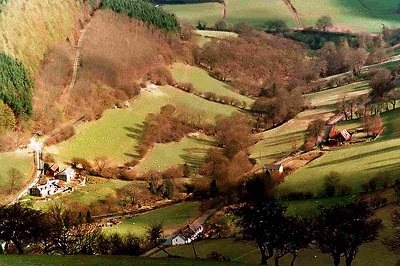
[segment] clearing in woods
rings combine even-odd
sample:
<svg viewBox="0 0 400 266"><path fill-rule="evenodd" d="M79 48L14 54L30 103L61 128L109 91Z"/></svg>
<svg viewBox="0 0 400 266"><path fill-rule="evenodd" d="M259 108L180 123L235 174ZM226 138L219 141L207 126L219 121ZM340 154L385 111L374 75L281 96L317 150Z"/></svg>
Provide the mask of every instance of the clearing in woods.
<svg viewBox="0 0 400 266"><path fill-rule="evenodd" d="M239 103L246 102L247 107L250 107L254 100L235 92L233 88L229 85L225 83L211 77L208 72L198 67L192 66L186 64L180 63L175 63L172 67L172 72L173 76L177 81L182 82L187 82L192 83L195 89L204 93L208 92L212 92L218 95L227 96L234 98L241 102Z"/></svg>
<svg viewBox="0 0 400 266"><path fill-rule="evenodd" d="M116 233L123 234L132 233L137 236L144 236L148 228L153 224L162 222L163 224L164 234L167 235L173 233L174 231L184 227L189 223L197 219L201 214L201 213L198 209L201 203L199 202L186 202L165 207L142 214L130 219L123 220L123 222L115 226L108 228L104 228L104 231L108 233Z"/></svg>

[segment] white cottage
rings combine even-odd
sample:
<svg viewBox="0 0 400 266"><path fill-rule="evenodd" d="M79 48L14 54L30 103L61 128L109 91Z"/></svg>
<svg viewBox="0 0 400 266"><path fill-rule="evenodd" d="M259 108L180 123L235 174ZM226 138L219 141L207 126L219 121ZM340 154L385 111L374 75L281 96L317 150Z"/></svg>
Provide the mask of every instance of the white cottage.
<svg viewBox="0 0 400 266"><path fill-rule="evenodd" d="M75 171L73 169L69 168L66 169L56 175L56 178L60 180L63 180L65 182L71 182L69 181L75 177Z"/></svg>

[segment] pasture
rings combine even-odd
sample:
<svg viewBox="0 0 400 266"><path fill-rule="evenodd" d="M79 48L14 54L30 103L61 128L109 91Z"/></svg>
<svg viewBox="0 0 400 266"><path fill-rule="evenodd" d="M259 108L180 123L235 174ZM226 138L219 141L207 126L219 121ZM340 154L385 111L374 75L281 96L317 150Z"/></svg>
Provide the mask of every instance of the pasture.
<svg viewBox="0 0 400 266"><path fill-rule="evenodd" d="M390 176L392 180L400 177L400 159L399 155L400 143L400 109L396 109L382 114L382 119L384 120L385 128L384 134L375 140L375 141L352 145L346 145L330 152L301 168L286 178L285 182L277 188L278 192L287 191L313 192L316 196L321 192L325 175L332 171L337 171L341 176L341 182L352 187L354 193L360 191L362 184L377 176ZM350 122L349 128L358 126L354 122Z"/></svg>
<svg viewBox="0 0 400 266"><path fill-rule="evenodd" d="M17 193L17 191L10 192L10 180L9 171L11 168L15 168L19 170L23 175L22 180L17 180L16 184L16 188L21 188L23 184L27 182L33 173L35 168L33 162L33 154L21 153L14 152L12 153L1 153L0 156L0 205L10 200L10 196Z"/></svg>
<svg viewBox="0 0 400 266"><path fill-rule="evenodd" d="M364 82L359 82L353 84L344 86L337 88L323 91L306 95L306 103L313 108L311 108L300 113L293 119L278 127L259 134L259 138L263 139L251 148L251 158L255 158L259 166L263 165L267 163L271 163L277 160L288 156L293 151L293 147L299 148L304 142L304 133L308 125L311 121L319 118L324 119L328 119L335 114L336 106L336 102L345 96L350 97L354 97L368 92L369 88L368 84Z"/></svg>
<svg viewBox="0 0 400 266"><path fill-rule="evenodd" d="M328 15L332 17L335 30L343 31L378 33L382 31L382 23L391 28L400 27L400 14L396 13L398 6L398 0L313 0L309 1L299 0L292 0L291 2L298 12L301 22L305 27L314 26L318 18L324 15ZM265 22L277 19L284 20L289 27L296 27L295 14L286 6L282 0L229 0L227 2L225 22L229 24L244 23L252 25L256 27L261 27ZM215 23L222 18L223 9L223 5L212 3L200 4L166 5L167 9L175 14L182 19L189 20L192 24L196 25L198 21L206 21L208 26L214 26Z"/></svg>
<svg viewBox="0 0 400 266"><path fill-rule="evenodd" d="M309 1L297 0L292 0L293 5L295 6L299 14L300 18L305 26L314 26L318 18L324 15L328 15L332 17L333 23L336 30L344 31L349 30L353 32L360 32L381 33L382 23L391 28L400 26L400 14L395 14L398 7L398 1L394 0L361 0L357 1L349 0L313 0Z"/></svg>
<svg viewBox="0 0 400 266"><path fill-rule="evenodd" d="M199 35L197 37L197 41L200 46L203 47L205 44L213 39L218 39L216 40L224 39L232 37L236 37L239 35L237 34L232 32L222 31L201 30L196 30L195 33L195 34Z"/></svg>
<svg viewBox="0 0 400 266"><path fill-rule="evenodd" d="M234 91L234 88L227 84L223 82L213 78L209 75L207 71L197 67L188 65L181 63L177 63L172 66L172 72L174 79L180 82L188 82L192 83L195 89L204 93L208 92L212 92L218 95L227 96L234 98L242 102L246 102L247 106L249 106L255 101Z"/></svg>
<svg viewBox="0 0 400 266"><path fill-rule="evenodd" d="M291 27L296 27L294 16L292 13L282 0L229 0L227 2L225 23L230 24L245 23L257 27L261 27L267 21L278 19L282 19ZM208 3L204 4L190 4L170 5L166 5L166 9L176 14L179 18L189 20L194 25L196 25L198 21L205 21L209 27L213 27L216 22L222 19L223 9L223 4Z"/></svg>
<svg viewBox="0 0 400 266"><path fill-rule="evenodd" d="M141 133L146 116L151 113L158 113L161 107L167 104L172 104L178 106L188 107L190 112L201 112L204 116L204 120L209 123L214 123L214 118L218 115L230 115L238 110L233 107L208 101L194 95L169 86L165 86L149 91L142 91L138 97L132 100L130 108L124 109L111 109L104 112L103 117L96 121L89 122L78 126L76 135L71 139L56 146L48 147L47 151L55 156L56 160L60 162L70 161L71 157L81 157L93 161L96 157L106 156L115 164L123 164L129 162L134 158L138 158L137 146L141 137Z"/></svg>
<svg viewBox="0 0 400 266"><path fill-rule="evenodd" d="M93 204L99 203L103 201L108 197L113 197L117 196L117 189L121 188L126 185L133 183L129 181L124 181L116 179L105 179L94 177L88 177L88 181L87 185L76 190L69 194L63 195L62 197L54 199L50 202L34 201L34 208L39 209L45 210L52 204L57 204L59 203L63 205L73 204L77 204L83 206L88 207ZM147 184L136 182L137 188L147 189Z"/></svg>
<svg viewBox="0 0 400 266"><path fill-rule="evenodd" d="M145 173L151 170L162 171L172 166L186 164L191 167L199 167L205 159L208 149L216 145L214 139L203 134L198 135L200 136L188 136L182 139L181 141L162 144L155 144L154 148L151 149L136 167L137 173Z"/></svg>
<svg viewBox="0 0 400 266"><path fill-rule="evenodd" d="M103 230L108 233L116 233L123 234L132 233L138 236L144 236L147 230L151 224L159 223L163 223L164 234L167 235L181 228L185 227L188 223L192 222L198 218L201 214L199 210L200 202L186 202L165 207L145 213L129 219L123 220L123 222L115 226L108 228L104 228Z"/></svg>

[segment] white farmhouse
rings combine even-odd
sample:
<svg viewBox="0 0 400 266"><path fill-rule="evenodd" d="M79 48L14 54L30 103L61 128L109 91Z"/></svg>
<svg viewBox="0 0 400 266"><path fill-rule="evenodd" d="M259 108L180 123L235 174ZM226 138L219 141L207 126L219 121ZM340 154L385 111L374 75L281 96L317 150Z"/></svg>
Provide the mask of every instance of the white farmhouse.
<svg viewBox="0 0 400 266"><path fill-rule="evenodd" d="M72 169L70 168L68 168L64 170L56 175L56 178L60 180L64 180L63 181L68 183L68 182L75 177L75 171Z"/></svg>

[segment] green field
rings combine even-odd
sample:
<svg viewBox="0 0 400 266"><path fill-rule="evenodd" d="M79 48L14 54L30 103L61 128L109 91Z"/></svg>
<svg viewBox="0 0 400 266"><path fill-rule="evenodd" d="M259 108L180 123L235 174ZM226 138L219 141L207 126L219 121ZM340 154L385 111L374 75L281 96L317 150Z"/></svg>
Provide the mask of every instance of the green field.
<svg viewBox="0 0 400 266"><path fill-rule="evenodd" d="M152 148L140 162L137 167L138 173L145 173L150 170L162 171L172 166L183 164L193 167L197 167L201 165L204 160L208 150L215 145L215 140L202 134L198 137L186 137L181 140L182 141L163 144L155 144L154 148Z"/></svg>
<svg viewBox="0 0 400 266"><path fill-rule="evenodd" d="M172 66L172 72L174 79L180 82L188 82L192 83L195 89L202 92L212 92L218 95L227 96L234 98L242 102L246 102L248 107L255 101L232 90L235 90L227 84L211 77L206 71L200 68L188 65L181 63L177 63Z"/></svg>
<svg viewBox="0 0 400 266"><path fill-rule="evenodd" d="M385 131L376 141L353 145L347 145L336 150L332 151L301 168L289 176L283 184L278 187L278 191L310 191L316 194L321 192L323 184L323 177L331 171L338 171L341 175L341 182L352 187L354 192L360 191L362 184L374 177L382 174L391 176L393 180L400 177L400 108L381 114L385 124Z"/></svg>
<svg viewBox="0 0 400 266"><path fill-rule="evenodd" d="M297 9L301 19L305 26L314 26L316 21L320 16L325 15L331 16L335 27L339 30L350 30L354 32L367 32L380 33L382 28L382 23L389 27L400 27L400 14L394 14L398 6L398 1L394 0L313 0L309 1L299 0L292 0L293 4Z"/></svg>
<svg viewBox="0 0 400 266"><path fill-rule="evenodd" d="M78 189L69 194L63 196L63 197L52 200L49 204L49 202L38 201L34 202L34 207L38 209L44 209L48 208L50 204L59 203L63 204L68 203L77 203L84 206L88 207L92 204L95 204L106 199L109 196L117 196L117 189L129 184L133 183L129 181L125 181L114 179L105 179L94 177L89 177L88 182L85 186ZM136 181L137 186L147 189L147 183L142 184Z"/></svg>
<svg viewBox="0 0 400 266"><path fill-rule="evenodd" d="M219 39L224 39L232 37L236 37L239 35L237 34L232 32L222 31L201 30L200 30L196 30L195 32L198 36L197 35L197 40L198 44L202 47L208 42L214 39L221 40Z"/></svg>
<svg viewBox="0 0 400 266"><path fill-rule="evenodd" d="M109 233L116 233L123 234L132 233L138 236L143 236L151 224L163 222L164 233L167 235L181 228L185 227L188 223L192 222L198 218L201 214L199 210L200 202L184 202L186 203L181 203L159 209L142 214L139 215L131 219L126 219L121 223L117 225L110 228L105 228L104 230Z"/></svg>
<svg viewBox="0 0 400 266"><path fill-rule="evenodd" d="M267 131L260 134L259 135L262 140L251 148L251 157L257 159L258 165L263 165L267 163L271 163L287 156L293 151L292 146L295 142L298 149L304 142L304 133L308 125L312 120L320 118L327 119L332 116L333 116L336 109L336 102L344 96L352 97L367 93L369 89L368 84L364 82L360 82L333 89L306 95L306 103L310 106L314 106L316 109L310 109L300 113L293 119L287 122L281 126Z"/></svg>
<svg viewBox="0 0 400 266"><path fill-rule="evenodd" d="M314 26L317 19L323 15L327 15L331 16L336 30L343 31L350 30L354 32L366 32L377 33L381 32L382 24L392 28L400 27L400 14L395 14L399 4L397 0L311 0L307 1L301 0L292 0L291 2L298 12L301 22L305 27ZM227 24L246 23L258 27L263 25L267 21L275 19L280 19L286 22L289 27L294 27L296 26L294 13L286 6L282 0L229 0L227 3L227 12L225 20ZM208 26L214 26L215 22L221 19L223 6L219 4L213 4L207 3L203 4L167 5L166 8L181 18L188 20L194 24L201 20L206 21Z"/></svg>
<svg viewBox="0 0 400 266"><path fill-rule="evenodd" d="M9 185L10 179L8 171L12 168L16 168L23 174L23 178L17 181L16 186L21 187L23 183L29 180L34 170L33 159L33 155L31 154L21 153L16 152L12 153L1 153L0 156L0 205L5 202L9 200L10 193L9 189L10 189ZM15 190L14 193L18 193Z"/></svg>
<svg viewBox="0 0 400 266"><path fill-rule="evenodd" d="M275 19L282 19L291 27L296 26L293 14L289 10L284 4L282 0L231 0L227 1L227 10L225 22L229 24L246 23L257 27L262 25L267 21ZM203 4L192 4L170 5L166 5L166 9L174 13L180 18L188 20L195 25L199 20L207 22L207 26L214 26L214 24L222 18L223 8L223 4L208 3Z"/></svg>
<svg viewBox="0 0 400 266"><path fill-rule="evenodd" d="M143 258L138 258L127 256L95 256L73 255L68 256L52 255L0 255L0 265L5 266L37 266L41 265L56 266L62 265L67 266L87 265L92 266L114 266L149 265L160 265L183 266L198 266L229 265L238 265L234 263L223 263L214 261L183 259L165 259Z"/></svg>
<svg viewBox="0 0 400 266"><path fill-rule="evenodd" d="M237 111L237 108L208 101L194 95L169 86L165 86L153 91L143 91L138 97L131 101L131 107L127 109L114 109L105 111L102 118L96 121L85 123L77 128L77 134L71 139L57 146L49 147L48 152L54 154L55 158L60 162L68 161L73 157L81 157L89 160L93 160L98 157L107 156L115 164L122 164L138 157L137 147L138 143L146 116L150 113L158 113L163 105L169 104L188 107L190 112L200 111L204 112L206 122L214 123L214 118L218 115L229 115Z"/></svg>

